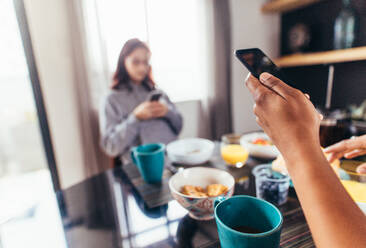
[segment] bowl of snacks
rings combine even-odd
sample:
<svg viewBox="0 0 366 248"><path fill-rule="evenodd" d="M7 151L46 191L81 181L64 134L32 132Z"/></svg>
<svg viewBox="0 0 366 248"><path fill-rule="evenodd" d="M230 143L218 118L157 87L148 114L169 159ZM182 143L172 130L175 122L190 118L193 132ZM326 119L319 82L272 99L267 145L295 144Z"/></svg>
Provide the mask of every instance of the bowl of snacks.
<svg viewBox="0 0 366 248"><path fill-rule="evenodd" d="M188 210L190 217L200 220L209 220L214 218L214 201L218 196L231 197L234 191L235 180L233 176L227 172L219 169L202 167L193 167L195 168L190 168L180 171L171 177L169 181L169 186L172 196L177 200L180 205Z"/></svg>
<svg viewBox="0 0 366 248"><path fill-rule="evenodd" d="M215 145L212 141L206 139L198 138L190 138L186 139L182 139L172 142L167 145L167 154L170 160L174 163L184 164L189 165L195 165L204 163L208 161L211 157L214 151Z"/></svg>
<svg viewBox="0 0 366 248"><path fill-rule="evenodd" d="M265 159L271 159L275 158L279 155L279 151L264 132L251 132L253 133L244 134L240 139L240 144L248 151L250 156L252 156Z"/></svg>

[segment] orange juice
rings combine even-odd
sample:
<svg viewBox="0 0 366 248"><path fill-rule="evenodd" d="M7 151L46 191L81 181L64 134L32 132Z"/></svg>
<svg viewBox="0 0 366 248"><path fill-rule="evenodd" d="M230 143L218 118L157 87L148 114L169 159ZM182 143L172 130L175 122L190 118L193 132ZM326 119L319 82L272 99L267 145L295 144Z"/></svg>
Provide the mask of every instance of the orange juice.
<svg viewBox="0 0 366 248"><path fill-rule="evenodd" d="M236 144L231 144L227 145L223 145L221 148L221 155L224 161L229 165L240 166L240 167L244 165L244 164L248 158L248 151L240 145Z"/></svg>

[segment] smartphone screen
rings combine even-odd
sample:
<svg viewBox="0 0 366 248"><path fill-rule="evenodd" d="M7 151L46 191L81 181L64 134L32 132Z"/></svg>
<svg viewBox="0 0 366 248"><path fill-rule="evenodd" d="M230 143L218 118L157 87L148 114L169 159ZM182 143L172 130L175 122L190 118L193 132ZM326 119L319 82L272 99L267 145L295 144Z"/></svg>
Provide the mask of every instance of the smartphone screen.
<svg viewBox="0 0 366 248"><path fill-rule="evenodd" d="M288 83L285 77L281 71L280 68L275 65L270 58L263 53L260 49L256 48L251 48L253 49L246 49L236 50L235 54L236 56L244 65L251 73L253 76L259 79L260 74L264 72L267 72L275 76L285 82Z"/></svg>

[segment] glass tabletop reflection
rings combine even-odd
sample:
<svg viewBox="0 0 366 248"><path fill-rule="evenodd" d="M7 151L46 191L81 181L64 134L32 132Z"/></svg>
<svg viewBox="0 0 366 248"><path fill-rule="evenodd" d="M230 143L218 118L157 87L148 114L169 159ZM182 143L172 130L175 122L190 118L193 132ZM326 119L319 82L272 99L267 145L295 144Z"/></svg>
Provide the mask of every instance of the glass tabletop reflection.
<svg viewBox="0 0 366 248"><path fill-rule="evenodd" d="M115 168L87 180L57 194L58 205L61 213L63 226L68 247L220 247L215 220L201 221L190 218L187 211L174 200L169 201L168 203L158 207L149 208L142 199L121 168ZM296 243L313 247L311 236L294 191L291 188L288 202L279 208L284 216L284 229L281 247L300 247ZM250 158L244 168L226 168L236 179L235 194L255 195L255 185L251 170L257 165L264 162ZM227 165L221 163L218 167Z"/></svg>
<svg viewBox="0 0 366 248"><path fill-rule="evenodd" d="M92 248L102 247L107 248L157 247L161 248L168 247L197 247L201 248L220 247L215 220L199 221L189 217L188 212L176 200L171 200L167 203L157 207L149 208L132 184L122 168L113 168L59 192L41 202L35 211L35 216L43 216L36 225L43 227L38 229L28 229L29 235L43 238L35 240L29 239L27 247L58 247L81 248L85 247ZM283 229L281 239L281 247L314 247L310 233L294 190L291 189L287 203L279 207L284 217ZM251 171L255 167L266 162L250 158L245 166L239 169L227 167L220 157L216 156L206 166L213 166L229 171L236 180L235 190L234 194L255 195L255 184ZM6 232L0 232L0 240L7 240ZM38 230L49 230L49 232L42 232ZM12 225L19 224L16 220ZM39 240L43 240L42 245Z"/></svg>

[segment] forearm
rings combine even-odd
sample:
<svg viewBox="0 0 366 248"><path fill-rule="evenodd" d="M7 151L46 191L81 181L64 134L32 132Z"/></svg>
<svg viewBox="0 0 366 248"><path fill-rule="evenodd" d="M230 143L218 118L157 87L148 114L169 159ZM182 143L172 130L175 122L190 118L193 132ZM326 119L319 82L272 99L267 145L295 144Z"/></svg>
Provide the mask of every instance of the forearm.
<svg viewBox="0 0 366 248"><path fill-rule="evenodd" d="M286 162L298 196L314 239L318 247L355 247L366 247L366 217L360 210L347 193L325 158L320 148L316 149L309 148L302 153L294 153L287 155Z"/></svg>
<svg viewBox="0 0 366 248"><path fill-rule="evenodd" d="M162 102L166 104L168 108L168 112L166 114L164 118L167 120L172 129L176 135L180 135L179 134L182 129L183 123L183 119L181 115L177 109L175 105L169 98L166 94L165 95L164 93Z"/></svg>
<svg viewBox="0 0 366 248"><path fill-rule="evenodd" d="M177 111L175 107L173 107L169 106L169 109L165 117L166 119L169 123L174 132L178 135L180 132L182 128L183 122L182 117L178 111Z"/></svg>
<svg viewBox="0 0 366 248"><path fill-rule="evenodd" d="M128 118L119 123L115 124L116 125L110 124L112 126L102 134L102 146L106 152L111 156L115 156L123 154L132 144L136 138L138 134L139 130L139 122L136 118L132 112L128 117Z"/></svg>

